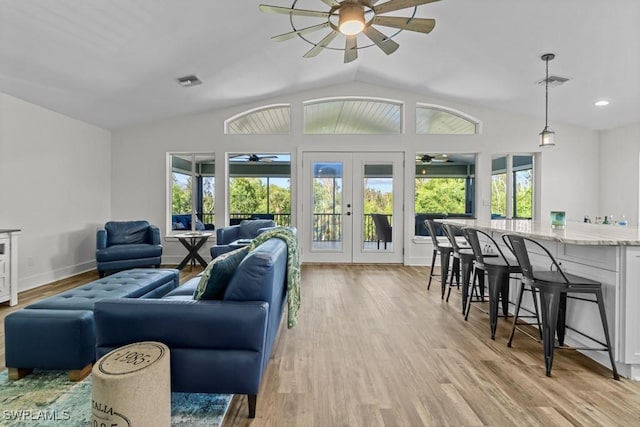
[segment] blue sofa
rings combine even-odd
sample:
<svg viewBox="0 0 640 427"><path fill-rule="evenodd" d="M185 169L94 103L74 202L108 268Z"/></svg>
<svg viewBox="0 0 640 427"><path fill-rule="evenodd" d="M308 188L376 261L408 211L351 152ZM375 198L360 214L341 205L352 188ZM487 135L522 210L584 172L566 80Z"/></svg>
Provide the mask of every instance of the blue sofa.
<svg viewBox="0 0 640 427"><path fill-rule="evenodd" d="M125 299L102 300L95 305L95 314L97 353L99 357L118 347L141 341L157 341L166 344L170 349L172 391L180 392L234 394L248 394L249 418L255 417L257 394L276 338L286 299L287 246L281 239L271 238L251 251L242 261L234 272L221 300L194 300L193 295L200 278L196 277L157 300Z"/></svg>
<svg viewBox="0 0 640 427"><path fill-rule="evenodd" d="M216 232L216 244L209 249L213 260L220 255L235 249L237 249L237 246L231 246L230 243L240 239L252 239L267 229L275 227L276 225L275 221L267 219L252 219L248 220L243 220L240 224L219 228Z"/></svg>
<svg viewBox="0 0 640 427"><path fill-rule="evenodd" d="M96 259L97 267L100 277L104 277L106 271L113 270L120 270L138 267L160 266L163 249L161 242L160 231L157 226L152 225L147 221L142 220L138 221L108 221L103 228L98 228L96 236Z"/></svg>

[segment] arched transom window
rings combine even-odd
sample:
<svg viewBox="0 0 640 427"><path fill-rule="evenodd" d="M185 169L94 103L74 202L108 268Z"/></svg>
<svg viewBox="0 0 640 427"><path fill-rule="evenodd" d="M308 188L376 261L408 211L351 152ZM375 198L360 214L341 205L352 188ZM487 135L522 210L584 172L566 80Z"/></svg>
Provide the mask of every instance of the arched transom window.
<svg viewBox="0 0 640 427"><path fill-rule="evenodd" d="M457 111L439 106L421 104L416 107L416 134L457 134L461 135L468 134L475 134L479 133L479 121L469 116Z"/></svg>
<svg viewBox="0 0 640 427"><path fill-rule="evenodd" d="M304 102L304 134L400 134L402 130L402 102L369 98L351 98L339 98L312 100Z"/></svg>
<svg viewBox="0 0 640 427"><path fill-rule="evenodd" d="M290 133L291 126L290 111L291 109L289 104L280 104L261 107L241 113L226 120L224 124L225 134L286 134Z"/></svg>

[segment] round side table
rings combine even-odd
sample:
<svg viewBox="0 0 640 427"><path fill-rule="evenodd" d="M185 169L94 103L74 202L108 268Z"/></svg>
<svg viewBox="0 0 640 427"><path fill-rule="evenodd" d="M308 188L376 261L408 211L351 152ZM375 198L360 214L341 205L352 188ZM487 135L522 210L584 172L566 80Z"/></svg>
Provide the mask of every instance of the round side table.
<svg viewBox="0 0 640 427"><path fill-rule="evenodd" d="M92 426L126 427L149 426L171 426L170 356L168 347L162 343L149 341L136 343L115 349L102 357L92 368Z"/></svg>

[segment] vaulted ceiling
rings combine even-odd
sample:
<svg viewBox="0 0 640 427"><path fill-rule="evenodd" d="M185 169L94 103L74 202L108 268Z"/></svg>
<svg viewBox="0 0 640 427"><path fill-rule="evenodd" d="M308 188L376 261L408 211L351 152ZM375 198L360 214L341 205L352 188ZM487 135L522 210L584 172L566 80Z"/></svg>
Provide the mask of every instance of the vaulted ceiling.
<svg viewBox="0 0 640 427"><path fill-rule="evenodd" d="M375 46L358 50L358 59L345 65L342 50L325 50L314 58L302 58L312 46L298 37L280 43L269 38L292 30L287 15L263 14L258 9L259 2L290 8L294 0L237 1L181 0L5 0L0 3L0 91L107 129L116 129L165 118L264 100L276 95L354 81L369 83L423 94L427 103L430 96L543 118L544 114L544 88L535 83L545 77L541 54L553 52L557 58L549 64L550 74L571 79L564 85L550 89L550 122L564 122L592 129L612 128L640 122L640 3L636 0L443 0L417 7L416 17L437 19L435 29L429 34L403 31L394 37L400 49L388 56ZM328 6L321 0L296 0L296 8L328 11ZM174 79L196 73L204 83L183 89ZM304 37L316 44L327 32L319 31ZM611 101L607 108L597 108L592 103L601 98ZM314 22L310 17L293 24L302 27ZM335 47L344 47L344 38L336 37ZM414 11L409 8L396 14L406 16ZM393 30L379 27L389 35Z"/></svg>

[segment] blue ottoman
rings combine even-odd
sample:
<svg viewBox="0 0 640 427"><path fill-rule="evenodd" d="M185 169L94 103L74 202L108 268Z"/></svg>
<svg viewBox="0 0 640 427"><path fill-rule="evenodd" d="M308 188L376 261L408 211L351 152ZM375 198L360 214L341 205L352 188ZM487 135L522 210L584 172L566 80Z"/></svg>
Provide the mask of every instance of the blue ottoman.
<svg viewBox="0 0 640 427"><path fill-rule="evenodd" d="M92 363L96 360L95 343L96 345L93 309L95 303L105 298L159 298L179 286L179 271L174 269L132 269L114 274L39 301L5 317L5 357L10 379L18 379L28 374L34 369L68 370L70 379L74 381L81 380L91 372Z"/></svg>

